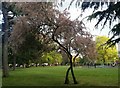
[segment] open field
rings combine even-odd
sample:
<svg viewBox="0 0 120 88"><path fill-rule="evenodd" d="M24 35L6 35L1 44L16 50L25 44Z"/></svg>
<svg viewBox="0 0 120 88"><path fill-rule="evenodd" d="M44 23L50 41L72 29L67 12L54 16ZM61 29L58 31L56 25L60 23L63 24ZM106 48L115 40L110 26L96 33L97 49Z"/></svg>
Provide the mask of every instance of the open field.
<svg viewBox="0 0 120 88"><path fill-rule="evenodd" d="M50 67L38 67L24 68L26 69L20 68L16 69L16 71L10 71L10 77L6 78L3 78L3 86L62 86L66 85L64 83L64 79L66 71L68 67L66 66L52 66ZM74 69L75 75L79 83L79 84L75 85L77 86L117 86L118 84L118 68L92 68L82 67L84 68L79 67L75 67ZM72 79L70 74L70 81L71 83L68 85L74 85L72 82Z"/></svg>

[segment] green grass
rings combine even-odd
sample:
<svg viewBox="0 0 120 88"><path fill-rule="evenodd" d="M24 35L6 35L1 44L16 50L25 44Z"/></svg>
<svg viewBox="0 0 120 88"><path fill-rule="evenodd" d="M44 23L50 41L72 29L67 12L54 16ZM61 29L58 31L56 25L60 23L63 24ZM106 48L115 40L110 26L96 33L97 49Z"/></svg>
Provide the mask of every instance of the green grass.
<svg viewBox="0 0 120 88"><path fill-rule="evenodd" d="M23 68L16 69L16 71L10 71L10 76L7 78L3 78L3 86L54 86L54 85L58 86L62 86L66 85L64 83L65 74L68 67L66 66L55 66L57 67L53 66L54 67L50 66L52 67L36 67L21 69ZM118 68L85 68L75 67L74 70L76 78L79 83L79 84L75 85L77 86L117 86L118 84ZM73 77L69 76L70 80L70 84L68 85L74 85L72 82L72 78Z"/></svg>

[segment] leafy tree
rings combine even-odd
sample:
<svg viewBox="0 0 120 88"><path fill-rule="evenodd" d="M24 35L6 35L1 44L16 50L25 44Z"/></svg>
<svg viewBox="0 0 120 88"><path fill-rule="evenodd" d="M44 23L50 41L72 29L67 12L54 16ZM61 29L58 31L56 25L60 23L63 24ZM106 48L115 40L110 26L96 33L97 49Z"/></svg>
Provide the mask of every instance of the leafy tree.
<svg viewBox="0 0 120 88"><path fill-rule="evenodd" d="M42 57L42 62L46 63L44 62L46 62L52 65L53 64L61 64L62 60L62 58L61 54L57 53L59 52L53 51L48 52L50 53L44 53Z"/></svg>
<svg viewBox="0 0 120 88"><path fill-rule="evenodd" d="M26 35L25 34L23 38L25 39L21 42L23 43L17 43L20 45L17 45L18 49L17 47L16 54L13 55L17 55L15 56L22 60L22 63L20 64L27 63L25 64L29 65L29 61L31 61L35 63L36 63L36 65L37 67L37 63L40 61L40 57L42 56L42 53L47 52L48 52L53 49L54 49L55 45L54 47L54 44L46 44L41 38L41 40L36 38L39 37L35 35L34 32L27 32ZM14 46L12 45L15 45L16 42L20 42L15 40L17 39L15 38L14 38L17 33L14 35L15 34L11 34L10 39L10 47L11 49L12 47L12 52L16 52L14 51L13 50L14 50ZM17 59L17 61L15 60L16 62L15 63L19 61L21 62L21 61ZM15 66L13 69L15 70ZM14 32L15 31L11 32L14 33ZM14 60L13 61L14 63Z"/></svg>
<svg viewBox="0 0 120 88"><path fill-rule="evenodd" d="M41 44L41 42L35 39L35 35L31 33L27 33L29 34L26 34L26 36L25 40L20 47L18 52L16 53L23 55L23 56L25 60L26 61L28 61L25 63L29 63L29 60L34 60L39 58L37 57L40 57L44 49L43 50L44 46L45 45Z"/></svg>
<svg viewBox="0 0 120 88"><path fill-rule="evenodd" d="M117 50L115 46L113 47L106 48L107 47L107 45L104 45L106 41L108 41L109 40L109 38L105 36L97 36L95 41L96 41L97 57L99 61L102 60L104 64L109 61L114 61L114 58L117 58L119 56L117 55ZM103 46L104 45L104 46Z"/></svg>
<svg viewBox="0 0 120 88"><path fill-rule="evenodd" d="M105 5L106 4L107 5L107 9L103 10L104 11L99 11L93 12L93 14L89 16L89 20L91 20L95 18L98 18L98 21L95 26L97 26L101 23L103 25L103 29L107 22L108 23L109 21L110 31L111 33L112 31L113 35L107 42L108 45L109 43L109 47L110 46L114 45L120 41L120 38L115 36L119 36L120 34L120 29L119 31L120 27L120 23L119 22L115 24L113 28L111 28L111 24L117 20L119 20L120 18L120 13L119 15L120 11L120 2L119 1L117 2L83 2L82 5L82 9L85 10L85 9L94 7L94 10L98 10L99 7Z"/></svg>
<svg viewBox="0 0 120 88"><path fill-rule="evenodd" d="M79 58L79 61L80 65L86 65L87 61L88 62L90 61L84 57L83 58Z"/></svg>
<svg viewBox="0 0 120 88"><path fill-rule="evenodd" d="M72 21L70 20L68 16L70 14L66 11L65 11L62 13L59 11L53 8L53 5L50 3L16 3L16 6L22 11L24 15L17 18L16 24L14 26L13 35L11 35L15 37L11 37L15 40L17 39L19 41L14 41L15 43L13 44L19 44L24 42L26 33L30 32L34 32L38 40L41 39L46 43L49 44L51 44L51 42L55 42L60 48L60 49L64 51L68 57L70 63L70 67L68 69L66 73L65 82L65 84L67 84L69 83L69 79L68 77L70 69L71 71L74 83L74 84L78 84L77 83L74 73L73 69L73 65L72 58L75 60L78 55L83 53L83 51L85 55L91 55L86 53L89 48L89 46L93 46L93 44L91 40L92 38L90 33L86 31L86 29L84 23L81 21L76 20ZM80 37L83 40L89 40L90 44L88 42L84 42L85 41L80 42L79 41ZM74 53L76 54L74 58L73 58L72 53ZM19 37L18 35L19 33ZM83 42L83 44L81 43Z"/></svg>

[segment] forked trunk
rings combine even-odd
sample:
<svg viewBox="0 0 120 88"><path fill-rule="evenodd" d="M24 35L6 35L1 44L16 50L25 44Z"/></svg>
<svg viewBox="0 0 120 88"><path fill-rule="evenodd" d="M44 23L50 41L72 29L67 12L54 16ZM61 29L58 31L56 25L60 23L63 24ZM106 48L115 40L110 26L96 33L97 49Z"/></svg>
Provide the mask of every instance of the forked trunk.
<svg viewBox="0 0 120 88"><path fill-rule="evenodd" d="M70 61L71 73L73 78L74 84L75 84L79 83L77 82L74 74L72 62L72 58L71 57Z"/></svg>
<svg viewBox="0 0 120 88"><path fill-rule="evenodd" d="M66 53L67 54L70 61L70 66L67 71L66 74L65 80L65 84L69 84L69 78L68 77L70 69L71 71L74 83L75 84L77 84L77 82L74 74L72 60L72 56L70 52L70 48L69 46L69 50L61 44L60 43L57 39L56 41L54 34L52 36L53 41L57 43L58 45L59 43L59 46L63 48L63 49ZM78 54L73 58L75 59ZM56 32L55 30L54 33Z"/></svg>
<svg viewBox="0 0 120 88"><path fill-rule="evenodd" d="M70 58L70 66L67 71L66 74L65 80L65 84L69 84L69 78L68 77L70 69L71 71L72 77L75 85L76 84L78 83L76 80L73 69L72 58Z"/></svg>
<svg viewBox="0 0 120 88"><path fill-rule="evenodd" d="M69 70L72 68L70 67L69 67L66 73L65 82L65 84L69 84L69 80L68 76L69 74Z"/></svg>
<svg viewBox="0 0 120 88"><path fill-rule="evenodd" d="M76 79L74 74L73 67L71 67L71 71L74 83L74 84L78 84L77 80Z"/></svg>

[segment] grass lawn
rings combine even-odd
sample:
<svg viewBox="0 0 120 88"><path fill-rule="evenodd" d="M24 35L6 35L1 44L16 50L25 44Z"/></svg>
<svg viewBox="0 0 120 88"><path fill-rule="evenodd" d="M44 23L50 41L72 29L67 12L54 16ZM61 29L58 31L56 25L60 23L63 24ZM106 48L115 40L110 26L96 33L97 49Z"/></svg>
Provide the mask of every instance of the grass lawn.
<svg viewBox="0 0 120 88"><path fill-rule="evenodd" d="M38 67L24 68L26 69L19 68L15 70L17 71L10 71L10 76L7 78L3 78L3 86L62 86L66 85L64 83L65 74L68 67L66 66L53 66L49 67ZM74 86L117 86L118 84L118 68L90 68L82 67L84 68L79 67L75 67L74 70L76 78L79 83L80 84L78 84ZM72 78L70 74L70 84L68 85L75 85L72 82Z"/></svg>

